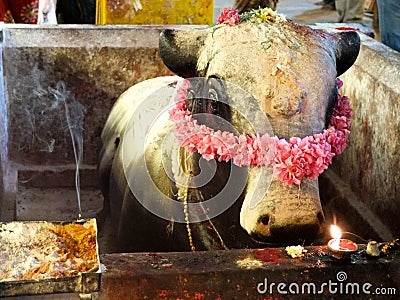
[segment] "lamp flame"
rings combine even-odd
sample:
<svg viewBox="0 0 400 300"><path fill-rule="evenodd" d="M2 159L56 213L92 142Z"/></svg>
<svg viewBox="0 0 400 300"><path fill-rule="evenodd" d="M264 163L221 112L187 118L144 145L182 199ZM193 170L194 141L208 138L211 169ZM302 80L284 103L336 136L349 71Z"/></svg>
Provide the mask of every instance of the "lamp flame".
<svg viewBox="0 0 400 300"><path fill-rule="evenodd" d="M341 239L342 234L340 229L339 227L335 225L331 225L331 235L333 239Z"/></svg>

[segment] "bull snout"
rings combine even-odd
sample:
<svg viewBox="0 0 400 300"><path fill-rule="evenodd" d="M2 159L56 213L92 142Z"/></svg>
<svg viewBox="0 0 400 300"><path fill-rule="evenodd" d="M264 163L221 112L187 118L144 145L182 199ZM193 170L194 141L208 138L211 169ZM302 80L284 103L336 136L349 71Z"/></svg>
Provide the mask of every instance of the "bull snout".
<svg viewBox="0 0 400 300"><path fill-rule="evenodd" d="M279 243L283 244L295 241L313 241L322 233L324 226L324 217L319 197L318 184L318 180L303 180L301 187L295 186L289 187L277 180L272 182L270 188L262 199L254 206L251 205L251 200L245 199L241 212L240 221L243 228L254 238L258 240Z"/></svg>
<svg viewBox="0 0 400 300"><path fill-rule="evenodd" d="M321 226L324 221L323 213L318 212L315 216L313 213L299 217L289 218L280 218L272 214L261 215L258 219L250 234L254 238L261 241L268 240L272 242L279 242L283 243L285 242L302 240L303 241L312 241L320 234L322 229Z"/></svg>

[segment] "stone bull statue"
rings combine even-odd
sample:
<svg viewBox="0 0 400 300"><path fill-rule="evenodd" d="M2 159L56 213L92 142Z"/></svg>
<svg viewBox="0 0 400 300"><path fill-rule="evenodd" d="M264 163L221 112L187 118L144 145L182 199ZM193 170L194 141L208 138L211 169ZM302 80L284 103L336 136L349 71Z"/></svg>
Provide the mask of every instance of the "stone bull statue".
<svg viewBox="0 0 400 300"><path fill-rule="evenodd" d="M318 177L331 161L334 155L341 152L349 134L345 116L335 116L337 102L345 99L338 95L338 76L347 70L354 62L359 52L360 40L356 32L330 34L288 21L282 16L268 9L255 10L239 16L236 11L225 9L218 20L219 25L205 29L167 29L162 32L159 44L160 54L166 66L177 75L147 80L131 87L115 103L103 130L99 164L99 169L105 201L105 211L111 214L111 227L115 229L119 251L161 251L218 249L261 246L266 243L310 242L320 235L324 228L324 217L319 198ZM345 122L332 128L332 118ZM204 181L203 174L212 174ZM197 80L182 81L181 77Z"/></svg>

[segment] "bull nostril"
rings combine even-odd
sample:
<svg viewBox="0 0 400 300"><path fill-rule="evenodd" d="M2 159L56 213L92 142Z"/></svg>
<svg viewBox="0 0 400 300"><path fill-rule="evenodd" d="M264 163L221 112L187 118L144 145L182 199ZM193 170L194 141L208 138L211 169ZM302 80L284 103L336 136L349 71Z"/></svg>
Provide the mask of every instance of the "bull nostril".
<svg viewBox="0 0 400 300"><path fill-rule="evenodd" d="M267 226L269 223L270 219L269 215L264 215L260 217L259 222L263 223L262 224Z"/></svg>

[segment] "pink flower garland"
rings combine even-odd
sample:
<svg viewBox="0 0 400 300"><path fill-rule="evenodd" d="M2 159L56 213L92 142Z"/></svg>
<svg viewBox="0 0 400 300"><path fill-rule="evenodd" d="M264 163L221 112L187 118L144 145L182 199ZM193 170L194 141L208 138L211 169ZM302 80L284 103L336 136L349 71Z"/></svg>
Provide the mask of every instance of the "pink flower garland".
<svg viewBox="0 0 400 300"><path fill-rule="evenodd" d="M174 99L176 106L169 111L170 119L175 123L174 134L182 147L186 147L191 152L197 152L207 160L216 159L227 162L232 159L234 164L238 166L260 166L273 167L275 176L290 187L294 184L299 185L304 177L315 179L331 164L333 157L343 152L347 145L350 132L352 111L348 97L339 95L331 118L329 127L321 133L302 138L293 137L288 140L269 136L268 134L251 136L244 134L237 136L230 132L215 131L205 125L198 124L197 120L193 119L190 112L186 108L186 100L187 90L190 84L189 80L184 80L178 89ZM337 78L337 85L340 90L342 82Z"/></svg>

